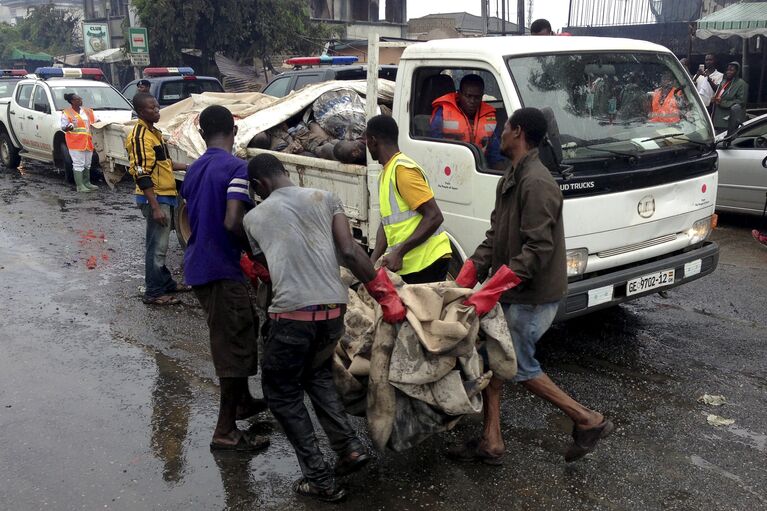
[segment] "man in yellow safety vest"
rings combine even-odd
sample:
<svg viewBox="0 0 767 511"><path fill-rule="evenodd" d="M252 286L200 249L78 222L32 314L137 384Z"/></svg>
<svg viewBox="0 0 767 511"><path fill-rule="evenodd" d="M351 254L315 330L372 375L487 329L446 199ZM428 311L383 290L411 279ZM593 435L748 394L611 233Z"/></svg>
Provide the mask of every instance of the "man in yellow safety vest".
<svg viewBox="0 0 767 511"><path fill-rule="evenodd" d="M400 152L398 145L398 125L390 116L379 115L371 118L367 125L366 137L367 147L372 157L384 166L379 178L379 197L381 220L371 261L375 262L383 255L382 265L399 274L405 282L410 284L440 281L445 279L452 253L449 239L441 226L443 218L423 170L416 162Z"/></svg>

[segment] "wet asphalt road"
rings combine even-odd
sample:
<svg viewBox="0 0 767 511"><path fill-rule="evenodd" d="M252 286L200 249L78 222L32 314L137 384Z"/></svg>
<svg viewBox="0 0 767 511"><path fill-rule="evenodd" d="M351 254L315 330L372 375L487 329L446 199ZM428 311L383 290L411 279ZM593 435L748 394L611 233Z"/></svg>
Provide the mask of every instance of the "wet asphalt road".
<svg viewBox="0 0 767 511"><path fill-rule="evenodd" d="M767 509L767 318L767 252L750 239L751 218L723 217L714 237L723 245L719 268L712 276L671 291L667 299L657 295L553 328L539 346L540 359L552 378L583 402L614 419L618 431L589 458L567 466L562 459L571 426L559 412L511 384L507 387L503 407L503 430L509 453L505 467L457 465L441 456L445 444L478 431L478 419L463 420L454 432L433 438L407 453L381 453L369 469L347 479L351 497L341 506L322 505L294 497L289 484L300 475L292 450L277 427L266 421L253 426L266 431L273 426L271 447L259 456L214 455L207 449L217 410L217 390L208 353L207 330L201 310L192 295L182 296L184 305L154 309L141 304L139 287L143 284L143 220L132 202L130 185L79 196L46 168L28 164L26 175L0 170L0 510L141 509L401 509L405 510L586 509ZM725 395L728 404L716 408L695 401L704 393ZM172 238L168 267L179 270L182 252ZM736 420L733 425L716 427L706 423L708 412ZM255 394L261 395L257 379L252 380Z"/></svg>

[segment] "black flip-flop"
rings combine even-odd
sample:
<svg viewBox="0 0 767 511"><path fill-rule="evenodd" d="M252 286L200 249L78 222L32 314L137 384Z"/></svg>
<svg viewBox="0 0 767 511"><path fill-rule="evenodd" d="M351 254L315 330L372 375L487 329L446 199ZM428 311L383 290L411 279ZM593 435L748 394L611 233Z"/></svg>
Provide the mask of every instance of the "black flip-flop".
<svg viewBox="0 0 767 511"><path fill-rule="evenodd" d="M270 445L270 441L267 437L251 434L246 431L239 431L239 436L236 443L232 444L223 444L212 441L210 444L210 449L214 451L228 451L251 452L256 452L265 449Z"/></svg>
<svg viewBox="0 0 767 511"><path fill-rule="evenodd" d="M503 465L503 454L499 455L493 455L483 450L479 447L480 441L476 439L472 439L452 447L447 450L446 455L451 460L462 462L481 462L488 465L497 466Z"/></svg>
<svg viewBox="0 0 767 511"><path fill-rule="evenodd" d="M574 425L572 434L573 438L573 443L565 454L565 461L569 463L577 460L594 450L599 440L605 438L611 434L615 427L612 421L605 419L601 424L593 428L585 429L577 429Z"/></svg>

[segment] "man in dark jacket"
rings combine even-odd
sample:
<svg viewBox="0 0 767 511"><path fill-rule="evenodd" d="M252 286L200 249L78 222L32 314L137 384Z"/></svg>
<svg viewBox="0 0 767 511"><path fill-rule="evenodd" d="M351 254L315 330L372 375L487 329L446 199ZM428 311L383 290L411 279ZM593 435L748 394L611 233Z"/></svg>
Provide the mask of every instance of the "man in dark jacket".
<svg viewBox="0 0 767 511"><path fill-rule="evenodd" d="M595 448L597 441L611 433L615 426L601 414L582 406L562 390L544 373L535 357L535 345L552 323L567 288L566 253L562 214L563 198L557 183L539 159L537 148L546 134L546 120L537 108L523 108L514 112L506 124L502 135L501 150L511 161L511 166L497 185L495 208L491 216L491 225L485 240L465 263L455 282L460 286L471 288L505 264L517 275L520 283L500 298L516 351L518 370L515 380L536 395L554 404L574 421L573 435L574 442L565 455L565 460L569 462L580 458ZM490 464L500 464L505 448L500 428L500 401L503 381L495 378L484 392L484 430L482 439L470 441L449 451L451 457L464 461L480 461Z"/></svg>
<svg viewBox="0 0 767 511"><path fill-rule="evenodd" d="M740 70L740 65L733 61L728 64L724 78L720 84L712 100L713 106L713 124L717 133L720 133L728 129L730 117L732 113L732 107L736 105L743 106L746 100L747 85L745 81L738 77Z"/></svg>

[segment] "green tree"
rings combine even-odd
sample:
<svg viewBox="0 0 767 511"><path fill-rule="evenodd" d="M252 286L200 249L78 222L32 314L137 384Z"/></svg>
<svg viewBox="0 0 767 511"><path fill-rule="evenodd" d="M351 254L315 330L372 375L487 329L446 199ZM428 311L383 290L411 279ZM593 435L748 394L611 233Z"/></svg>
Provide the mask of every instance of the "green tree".
<svg viewBox="0 0 767 511"><path fill-rule="evenodd" d="M18 28L3 22L0 26L0 59L4 62L9 59L14 48L16 48L20 39Z"/></svg>
<svg viewBox="0 0 767 511"><path fill-rule="evenodd" d="M158 65L178 65L182 48L196 48L202 52L202 61L206 66L210 63L215 52L220 51L231 57L242 59L260 57L267 62L274 53L314 51L321 49L323 40L329 36L329 31L317 23L310 22L308 4L305 0L135 0L134 5L144 26L148 28L151 54L154 63Z"/></svg>
<svg viewBox="0 0 767 511"><path fill-rule="evenodd" d="M64 54L82 48L82 44L76 36L80 21L78 17L68 12L56 9L52 3L34 7L28 16L19 22L16 28L21 41L25 41L25 49L41 50L52 55Z"/></svg>

